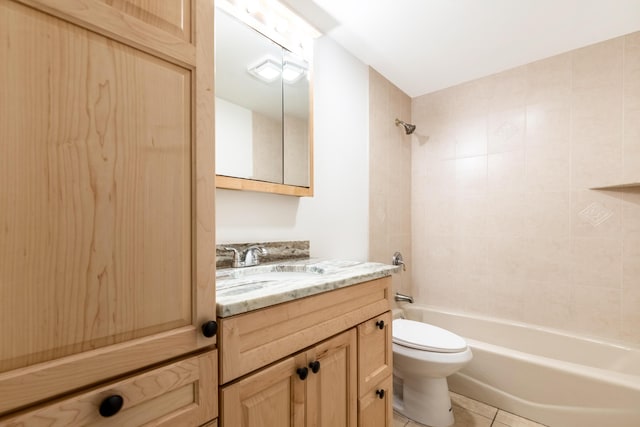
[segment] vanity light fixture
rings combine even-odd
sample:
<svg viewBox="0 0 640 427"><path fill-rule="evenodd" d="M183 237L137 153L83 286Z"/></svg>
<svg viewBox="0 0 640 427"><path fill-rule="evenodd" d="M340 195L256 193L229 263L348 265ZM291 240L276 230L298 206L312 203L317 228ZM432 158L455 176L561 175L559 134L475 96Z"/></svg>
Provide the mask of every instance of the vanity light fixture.
<svg viewBox="0 0 640 427"><path fill-rule="evenodd" d="M298 15L278 0L215 0L215 5L230 14L289 50L311 61L313 57L313 40L321 35L319 31Z"/></svg>
<svg viewBox="0 0 640 427"><path fill-rule="evenodd" d="M262 81L268 83L272 83L281 76L282 72L279 64L272 59L268 58L260 62L256 65L248 67L248 72Z"/></svg>

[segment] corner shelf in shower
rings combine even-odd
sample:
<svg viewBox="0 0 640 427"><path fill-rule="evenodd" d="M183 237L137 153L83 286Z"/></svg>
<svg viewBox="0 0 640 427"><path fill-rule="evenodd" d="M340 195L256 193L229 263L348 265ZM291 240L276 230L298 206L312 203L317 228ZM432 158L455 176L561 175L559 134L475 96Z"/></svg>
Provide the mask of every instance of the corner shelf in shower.
<svg viewBox="0 0 640 427"><path fill-rule="evenodd" d="M631 183L626 183L596 187L592 187L589 189L594 190L611 190L620 189L635 188L640 189L640 182L629 182Z"/></svg>

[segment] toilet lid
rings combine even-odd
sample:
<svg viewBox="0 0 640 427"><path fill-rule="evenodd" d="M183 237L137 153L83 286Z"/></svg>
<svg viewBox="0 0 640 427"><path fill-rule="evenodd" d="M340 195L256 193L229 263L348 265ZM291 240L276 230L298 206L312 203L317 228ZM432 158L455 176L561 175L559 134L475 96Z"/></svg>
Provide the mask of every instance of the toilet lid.
<svg viewBox="0 0 640 427"><path fill-rule="evenodd" d="M453 333L444 329L429 324L405 319L394 319L393 324L392 331L394 343L407 347L422 350L445 353L462 352L468 347L464 339Z"/></svg>

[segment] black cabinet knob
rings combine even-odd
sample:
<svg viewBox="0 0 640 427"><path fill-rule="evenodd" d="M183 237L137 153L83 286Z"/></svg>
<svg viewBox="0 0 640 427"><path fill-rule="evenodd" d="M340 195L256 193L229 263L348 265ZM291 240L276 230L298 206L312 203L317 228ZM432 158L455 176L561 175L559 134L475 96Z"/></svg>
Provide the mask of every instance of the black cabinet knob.
<svg viewBox="0 0 640 427"><path fill-rule="evenodd" d="M379 399L383 399L385 395L385 393L384 389L379 389L381 390L376 390L376 395L378 395Z"/></svg>
<svg viewBox="0 0 640 427"><path fill-rule="evenodd" d="M380 320L376 322L376 326L380 329L384 329L385 323L383 320Z"/></svg>
<svg viewBox="0 0 640 427"><path fill-rule="evenodd" d="M306 368L307 367L297 368L296 372L301 380L305 380L307 378L308 374L308 369Z"/></svg>
<svg viewBox="0 0 640 427"><path fill-rule="evenodd" d="M119 395L113 395L104 399L101 403L99 408L99 412L101 416L106 417L110 417L118 413L122 407L124 402L123 398Z"/></svg>
<svg viewBox="0 0 640 427"><path fill-rule="evenodd" d="M315 361L310 363L309 362L309 367L314 374L318 373L318 372L320 369L320 363L319 361Z"/></svg>
<svg viewBox="0 0 640 427"><path fill-rule="evenodd" d="M205 322L202 326L202 332L205 337L210 338L215 336L217 332L218 326L216 321L212 320L211 321Z"/></svg>

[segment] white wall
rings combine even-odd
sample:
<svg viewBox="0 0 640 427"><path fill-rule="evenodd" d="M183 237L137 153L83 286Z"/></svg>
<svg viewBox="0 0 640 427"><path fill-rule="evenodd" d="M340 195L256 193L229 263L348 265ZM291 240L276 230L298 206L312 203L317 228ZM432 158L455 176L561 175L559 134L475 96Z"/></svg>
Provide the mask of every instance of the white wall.
<svg viewBox="0 0 640 427"><path fill-rule="evenodd" d="M216 205L217 243L262 241L311 240L311 256L363 260L368 259L369 189L368 148L369 128L368 67L348 53L326 36L316 40L314 59L314 142L315 197L303 198L226 190L216 190Z"/></svg>

